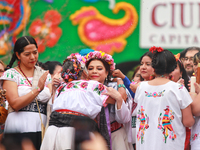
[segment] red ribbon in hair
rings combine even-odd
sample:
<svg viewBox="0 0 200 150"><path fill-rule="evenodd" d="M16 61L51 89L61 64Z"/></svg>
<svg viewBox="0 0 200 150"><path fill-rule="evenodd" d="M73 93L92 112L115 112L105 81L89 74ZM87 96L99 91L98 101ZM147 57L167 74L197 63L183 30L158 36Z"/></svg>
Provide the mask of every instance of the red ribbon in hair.
<svg viewBox="0 0 200 150"><path fill-rule="evenodd" d="M161 47L156 47L154 46L150 48L149 51L153 53L155 52L153 51L162 52L164 49Z"/></svg>

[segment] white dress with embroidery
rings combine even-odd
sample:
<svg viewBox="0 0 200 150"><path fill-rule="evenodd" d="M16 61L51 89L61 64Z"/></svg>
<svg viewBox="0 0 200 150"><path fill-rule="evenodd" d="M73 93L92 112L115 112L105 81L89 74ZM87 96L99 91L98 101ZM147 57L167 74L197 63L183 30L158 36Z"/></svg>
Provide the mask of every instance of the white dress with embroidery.
<svg viewBox="0 0 200 150"><path fill-rule="evenodd" d="M16 133L36 132L41 131L41 123L39 115L39 113L26 111L20 111L16 112L12 112L8 114L5 124L5 130L3 130L7 133L11 133L18 132ZM17 83L18 89L18 93L19 97L20 97L29 93L30 91L31 93L32 88L33 87L29 86L28 82L18 71L13 68L7 70L0 79L3 80L7 80L12 81ZM48 87L46 87L50 82L51 84L51 78L50 74L48 74L43 91L37 96L38 101L42 102L43 103L47 103L51 96L51 94ZM45 115L41 113L42 120L45 126L46 122L46 115ZM32 77L28 77L29 80L32 84Z"/></svg>
<svg viewBox="0 0 200 150"><path fill-rule="evenodd" d="M101 94L107 91L106 90L104 86L104 85L96 81L91 81L93 80L88 81L84 80L75 80L77 81L72 81L67 84L63 84L66 85L63 89L63 85L62 85L57 89L53 105L53 111L63 109L65 109L77 112L85 115L93 119L100 113L102 106L106 106L105 102L107 101L108 96ZM75 131L74 127L57 127L53 125L52 125L50 126L49 126L45 134L40 150L49 150L74 149L74 138ZM59 91L61 91L60 95Z"/></svg>
<svg viewBox="0 0 200 150"><path fill-rule="evenodd" d="M195 124L192 126L191 131L191 143L190 141L191 146L191 150L200 150L200 117L198 116L199 117L195 117Z"/></svg>
<svg viewBox="0 0 200 150"><path fill-rule="evenodd" d="M134 99L137 104L137 110L136 133L136 149L139 150L183 150L184 148L185 139L186 135L186 131L184 126L182 122L182 114L181 109L184 109L192 103L192 100L188 92L185 87L179 84L172 81L162 85L155 86L149 85L147 81L142 81L136 91L135 99Z"/></svg>

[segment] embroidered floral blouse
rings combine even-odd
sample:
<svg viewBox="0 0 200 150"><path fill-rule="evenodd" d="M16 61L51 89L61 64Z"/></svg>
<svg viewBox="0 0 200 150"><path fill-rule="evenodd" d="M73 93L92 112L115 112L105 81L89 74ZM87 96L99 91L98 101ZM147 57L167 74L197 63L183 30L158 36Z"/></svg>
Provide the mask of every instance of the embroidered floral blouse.
<svg viewBox="0 0 200 150"><path fill-rule="evenodd" d="M137 104L137 108L136 135L136 140L137 150L143 150L147 149L158 150L167 150L171 149L176 150L180 150L184 149L185 137L186 133L185 128L182 122L182 114L181 109L184 109L193 102L188 92L185 87L179 84L172 81L162 85L154 86L148 84L148 81L143 81L137 89L135 95L135 99L134 99Z"/></svg>
<svg viewBox="0 0 200 150"><path fill-rule="evenodd" d="M81 80L78 80L70 82L68 84L64 83L57 89L56 94L54 101L53 107L53 111L63 109L67 109L69 110L78 112L83 114L93 119L94 119L101 110L101 107L106 105L105 103L108 97L108 96L101 94L105 92L106 92L105 86L99 82L90 80L91 81Z"/></svg>

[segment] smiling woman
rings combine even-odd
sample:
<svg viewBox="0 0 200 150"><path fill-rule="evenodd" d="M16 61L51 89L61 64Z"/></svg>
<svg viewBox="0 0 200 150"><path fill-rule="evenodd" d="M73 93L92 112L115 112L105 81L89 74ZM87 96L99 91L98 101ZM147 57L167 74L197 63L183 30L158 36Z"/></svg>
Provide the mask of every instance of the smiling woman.
<svg viewBox="0 0 200 150"><path fill-rule="evenodd" d="M44 71L39 67L35 66L38 60L38 55L37 44L34 38L27 36L23 36L16 41L14 48L14 53L10 62L7 68L11 68L5 72L1 78L3 81L3 87L7 92L7 100L9 104L8 110L9 112L5 125L5 139L12 135L17 137L20 132L20 137L32 139L31 140L36 148L39 149L41 144L41 120L45 126L46 122L46 109L47 103L51 95L51 78L49 73ZM12 66L16 59L18 62L18 66L12 69ZM40 109L41 119L39 115L38 108ZM36 105L38 101L38 106Z"/></svg>
<svg viewBox="0 0 200 150"><path fill-rule="evenodd" d="M94 80L106 85L106 86L114 88L119 92L122 99L120 100L116 100L115 104L110 104L101 111L101 115L105 112L105 113L107 124L111 124L108 127L108 131L111 136L111 146L112 150L124 149L128 150L132 150L133 148L131 142L132 134L130 125L131 117L132 98L130 94L126 88L125 87L122 80L118 80L117 82L111 82L111 75L115 68L115 65L114 60L111 55L104 53L100 51L93 51L95 52L90 52L86 57L86 66L88 70L88 75L90 80Z"/></svg>

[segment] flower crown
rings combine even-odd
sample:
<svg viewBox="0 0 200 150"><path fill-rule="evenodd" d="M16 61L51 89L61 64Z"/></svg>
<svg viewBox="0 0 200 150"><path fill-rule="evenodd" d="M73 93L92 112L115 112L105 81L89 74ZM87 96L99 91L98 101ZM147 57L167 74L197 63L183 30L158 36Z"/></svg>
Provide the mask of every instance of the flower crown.
<svg viewBox="0 0 200 150"><path fill-rule="evenodd" d="M78 53L72 53L71 55L66 58L69 59L73 59L75 56L77 60L81 63L81 67L84 67L86 62L86 58L82 56Z"/></svg>
<svg viewBox="0 0 200 150"><path fill-rule="evenodd" d="M158 52L162 52L164 49L161 47L156 47L154 46L150 48L149 51L153 53L157 51Z"/></svg>
<svg viewBox="0 0 200 150"><path fill-rule="evenodd" d="M95 52L91 52L87 54L85 58L86 58L86 62L87 62L91 59L102 59L106 61L110 66L110 70L113 71L115 70L115 65L114 60L111 55L105 53L100 51L93 51Z"/></svg>
<svg viewBox="0 0 200 150"><path fill-rule="evenodd" d="M66 82L71 81L75 79L78 79L79 72L81 71L81 65L76 56L74 55L76 54L71 54L71 55L67 57L68 58L64 60L63 65L64 65L66 61L70 61L73 62L73 68L74 66L73 70L68 69L64 72L61 74L61 76Z"/></svg>

